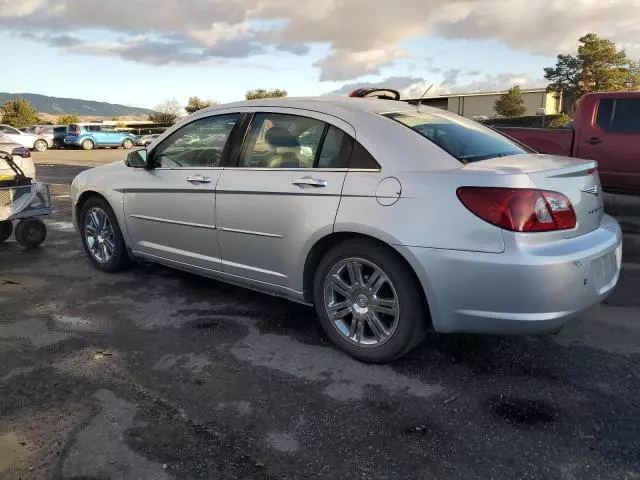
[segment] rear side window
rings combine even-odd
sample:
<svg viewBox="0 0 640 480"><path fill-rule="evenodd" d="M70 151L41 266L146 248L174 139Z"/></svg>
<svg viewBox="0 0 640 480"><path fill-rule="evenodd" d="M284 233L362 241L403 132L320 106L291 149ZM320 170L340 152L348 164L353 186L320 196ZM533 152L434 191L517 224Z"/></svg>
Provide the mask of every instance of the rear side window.
<svg viewBox="0 0 640 480"><path fill-rule="evenodd" d="M460 117L456 117L449 115L441 115L424 112L406 113L387 113L385 116L394 120L413 130L432 142L463 163L479 161L497 157L527 153L527 151L499 133L470 120Z"/></svg>
<svg viewBox="0 0 640 480"><path fill-rule="evenodd" d="M640 99L603 99L599 101L596 119L596 124L607 132L632 133L636 133L640 132Z"/></svg>

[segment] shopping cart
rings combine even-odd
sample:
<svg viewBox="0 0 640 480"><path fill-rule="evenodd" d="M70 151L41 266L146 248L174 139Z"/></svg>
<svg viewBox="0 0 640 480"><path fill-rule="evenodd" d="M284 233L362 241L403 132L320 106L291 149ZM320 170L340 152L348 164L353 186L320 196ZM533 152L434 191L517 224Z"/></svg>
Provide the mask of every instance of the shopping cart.
<svg viewBox="0 0 640 480"><path fill-rule="evenodd" d="M39 182L35 182L30 178L25 176L21 169L14 163L11 154L0 151L0 164L6 163L14 173L13 175L0 177L0 243L5 242L13 233L17 242L24 247L33 248L41 244L46 237L47 232L46 225L39 217L52 214L50 185Z"/></svg>

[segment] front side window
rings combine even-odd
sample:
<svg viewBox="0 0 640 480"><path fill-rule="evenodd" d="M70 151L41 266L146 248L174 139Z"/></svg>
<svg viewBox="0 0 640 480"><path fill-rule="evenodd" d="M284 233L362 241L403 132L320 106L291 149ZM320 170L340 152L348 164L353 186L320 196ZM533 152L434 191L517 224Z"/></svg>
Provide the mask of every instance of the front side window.
<svg viewBox="0 0 640 480"><path fill-rule="evenodd" d="M526 153L528 152L501 134L470 120L460 117L423 112L403 113L390 113L383 115L410 128L432 142L463 163L479 161L497 157Z"/></svg>
<svg viewBox="0 0 640 480"><path fill-rule="evenodd" d="M640 99L601 99L598 104L596 119L596 124L607 132L632 133L636 133L640 132Z"/></svg>
<svg viewBox="0 0 640 480"><path fill-rule="evenodd" d="M160 168L205 168L220 167L230 135L240 116L239 114L227 114L202 118L188 124L172 134L155 149L153 156L154 166Z"/></svg>
<svg viewBox="0 0 640 480"><path fill-rule="evenodd" d="M322 141L326 124L319 120L301 116L275 113L259 113L254 116L241 156L239 166L243 167L264 168L312 168Z"/></svg>

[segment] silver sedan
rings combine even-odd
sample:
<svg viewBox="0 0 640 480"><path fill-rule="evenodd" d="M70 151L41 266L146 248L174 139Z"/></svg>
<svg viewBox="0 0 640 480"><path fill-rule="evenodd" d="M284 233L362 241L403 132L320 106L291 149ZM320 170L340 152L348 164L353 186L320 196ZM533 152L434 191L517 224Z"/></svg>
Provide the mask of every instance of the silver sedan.
<svg viewBox="0 0 640 480"><path fill-rule="evenodd" d="M438 109L416 107L392 100L341 98L289 98L235 103L196 112L154 140L148 148L130 153L126 160L85 171L76 177L72 186L74 221L90 261L103 272L114 272L141 258L315 306L321 324L334 343L349 354L364 361L386 362L407 352L419 343L426 331L522 334L557 331L571 317L608 297L619 279L622 233L616 221L604 213L596 162L535 154L480 124Z"/></svg>

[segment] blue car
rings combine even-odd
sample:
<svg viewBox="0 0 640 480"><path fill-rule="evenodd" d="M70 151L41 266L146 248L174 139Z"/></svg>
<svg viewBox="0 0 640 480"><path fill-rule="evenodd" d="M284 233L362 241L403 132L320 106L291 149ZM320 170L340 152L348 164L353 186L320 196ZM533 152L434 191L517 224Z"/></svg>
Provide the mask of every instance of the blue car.
<svg viewBox="0 0 640 480"><path fill-rule="evenodd" d="M135 135L127 132L119 132L108 126L97 124L83 123L85 124L71 124L67 126L67 135L64 140L65 145L80 147L85 150L90 150L94 148L107 147L122 147L126 149L132 148L135 144L137 139Z"/></svg>

